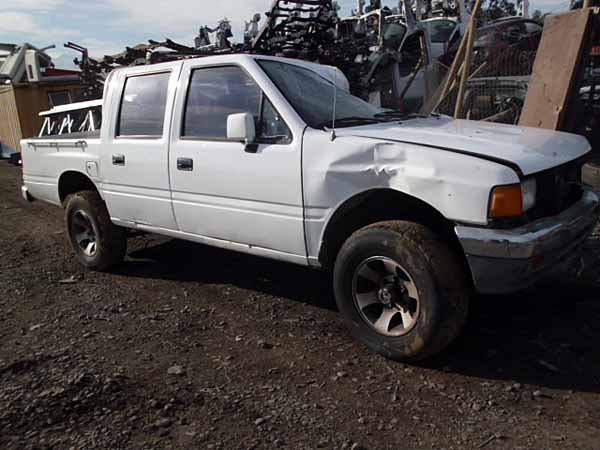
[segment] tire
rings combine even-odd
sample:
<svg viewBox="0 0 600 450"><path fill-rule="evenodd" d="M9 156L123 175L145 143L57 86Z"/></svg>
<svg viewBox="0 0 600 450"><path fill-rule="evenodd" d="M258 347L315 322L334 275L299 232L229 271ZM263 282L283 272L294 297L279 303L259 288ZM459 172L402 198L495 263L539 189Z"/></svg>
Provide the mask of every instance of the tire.
<svg viewBox="0 0 600 450"><path fill-rule="evenodd" d="M596 189L600 189L600 163L588 163L583 166L582 173L582 179L583 183L591 186Z"/></svg>
<svg viewBox="0 0 600 450"><path fill-rule="evenodd" d="M460 261L447 245L425 226L400 220L373 224L354 233L343 245L336 259L334 270L334 287L337 305L351 334L370 349L390 359L408 362L423 360L437 354L449 345L462 331L467 318L470 295L470 287ZM370 279L373 271L378 273L382 269L395 280L385 286L385 293L380 285ZM391 318L387 327L377 321L385 316ZM390 277L386 276L386 283L391 282Z"/></svg>
<svg viewBox="0 0 600 450"><path fill-rule="evenodd" d="M94 271L104 271L122 262L125 256L127 244L125 231L111 222L109 214L103 201L96 191L81 191L69 197L66 204L65 221L69 240L77 258L82 265Z"/></svg>

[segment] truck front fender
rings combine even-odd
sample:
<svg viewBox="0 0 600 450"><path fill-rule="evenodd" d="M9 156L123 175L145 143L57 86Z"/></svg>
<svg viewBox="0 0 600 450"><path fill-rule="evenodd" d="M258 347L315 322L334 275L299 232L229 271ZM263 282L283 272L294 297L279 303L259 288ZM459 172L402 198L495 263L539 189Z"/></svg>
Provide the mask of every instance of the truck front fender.
<svg viewBox="0 0 600 450"><path fill-rule="evenodd" d="M328 132L310 130L305 133L303 147L303 171L306 235L309 260L314 264L318 259L327 228L338 211L342 211L370 191L377 190L388 190L401 196L386 194L385 198L390 202L384 209L397 212L400 197L412 205L420 205L423 210L434 211L446 221L487 225L489 195L494 186L519 182L518 175L509 167L474 156L454 153L415 144L391 142L379 139L354 136L344 136L331 140Z"/></svg>

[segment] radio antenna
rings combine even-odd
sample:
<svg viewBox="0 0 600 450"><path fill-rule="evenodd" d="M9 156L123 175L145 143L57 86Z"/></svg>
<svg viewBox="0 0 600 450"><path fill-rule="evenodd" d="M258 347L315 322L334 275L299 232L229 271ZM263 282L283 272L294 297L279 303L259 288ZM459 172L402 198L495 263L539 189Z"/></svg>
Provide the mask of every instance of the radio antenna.
<svg viewBox="0 0 600 450"><path fill-rule="evenodd" d="M333 70L334 68L333 87L333 113L332 124L331 139L332 143L336 138L335 127L336 116L337 98L337 69L334 65Z"/></svg>

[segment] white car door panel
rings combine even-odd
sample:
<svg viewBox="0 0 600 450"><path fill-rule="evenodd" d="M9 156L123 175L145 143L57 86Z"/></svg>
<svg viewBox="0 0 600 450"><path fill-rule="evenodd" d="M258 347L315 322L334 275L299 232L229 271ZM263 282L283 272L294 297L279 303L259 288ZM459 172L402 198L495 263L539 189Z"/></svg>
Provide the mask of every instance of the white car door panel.
<svg viewBox="0 0 600 450"><path fill-rule="evenodd" d="M186 62L182 75L189 100L183 95L178 95L176 111L187 111L182 118L175 117L170 156L171 185L173 206L180 231L213 238L304 256L306 252L304 237L301 178L301 158L300 137L295 139L290 131L288 138L261 142L259 137L256 146L247 147L245 143L226 140L227 115L247 111L258 116L260 108L259 103L274 108L248 73L238 66L214 67L203 68L200 61ZM286 127L281 121L278 126Z"/></svg>
<svg viewBox="0 0 600 450"><path fill-rule="evenodd" d="M293 152L276 145L260 146L256 154L246 153L242 143L182 141L173 152L171 165L174 170L172 189L173 206L180 229L185 232L297 254L304 254L305 250L303 235L303 218L300 193L295 191L292 180L298 179L288 168L300 165ZM178 155L194 160L193 171L179 171L175 168Z"/></svg>
<svg viewBox="0 0 600 450"><path fill-rule="evenodd" d="M159 65L150 73L147 68L140 68L139 75L136 71L115 75L122 78L111 85L121 87L110 92L113 116L108 127L103 127L103 141L107 143L106 147L107 151L102 154L102 188L111 218L159 228L176 230L177 226L172 208L168 166L170 123L181 63L164 65Z"/></svg>

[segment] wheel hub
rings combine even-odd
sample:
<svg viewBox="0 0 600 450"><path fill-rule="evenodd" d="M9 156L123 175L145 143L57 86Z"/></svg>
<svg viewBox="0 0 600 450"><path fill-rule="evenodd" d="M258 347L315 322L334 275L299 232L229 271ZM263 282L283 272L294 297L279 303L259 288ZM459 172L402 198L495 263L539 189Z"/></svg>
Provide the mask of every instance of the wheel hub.
<svg viewBox="0 0 600 450"><path fill-rule="evenodd" d="M358 266L353 279L353 294L355 305L364 321L379 333L388 336L400 336L407 333L415 326L420 310L420 302L416 286L407 271L394 261L386 257L373 257L366 260Z"/></svg>
<svg viewBox="0 0 600 450"><path fill-rule="evenodd" d="M379 290L377 296L380 302L385 306L389 308L394 307L401 304L406 290L400 282L398 283L387 283L382 286Z"/></svg>
<svg viewBox="0 0 600 450"><path fill-rule="evenodd" d="M87 213L82 210L79 210L74 213L71 226L71 232L81 252L88 257L93 257L97 251L97 233L91 218L89 217Z"/></svg>
<svg viewBox="0 0 600 450"><path fill-rule="evenodd" d="M379 301L388 307L392 305L393 297L393 295L389 287L385 286L387 287L382 287L378 292L378 297Z"/></svg>

